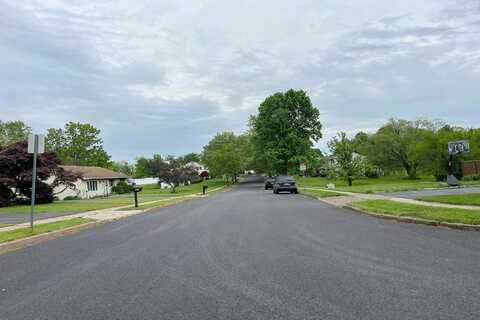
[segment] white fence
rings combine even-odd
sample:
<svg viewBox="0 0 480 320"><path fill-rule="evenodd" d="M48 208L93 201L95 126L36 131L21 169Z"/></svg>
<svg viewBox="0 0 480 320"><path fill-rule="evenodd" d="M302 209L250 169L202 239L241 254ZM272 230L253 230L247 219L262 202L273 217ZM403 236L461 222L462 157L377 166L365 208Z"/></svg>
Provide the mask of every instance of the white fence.
<svg viewBox="0 0 480 320"><path fill-rule="evenodd" d="M130 179L129 180L130 183L137 185L141 185L154 184L158 184L159 180L159 178L157 177L147 177L149 178ZM167 184L162 182L161 185L161 187L162 189L171 187Z"/></svg>

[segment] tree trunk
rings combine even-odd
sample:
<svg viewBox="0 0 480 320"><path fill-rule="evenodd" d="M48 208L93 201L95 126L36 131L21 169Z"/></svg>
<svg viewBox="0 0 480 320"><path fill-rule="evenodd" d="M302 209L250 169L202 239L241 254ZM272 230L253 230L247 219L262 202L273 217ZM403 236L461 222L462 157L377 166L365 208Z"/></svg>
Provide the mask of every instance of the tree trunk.
<svg viewBox="0 0 480 320"><path fill-rule="evenodd" d="M405 167L406 171L409 178L413 179L417 178L417 175L416 166L410 165L410 164L406 166Z"/></svg>

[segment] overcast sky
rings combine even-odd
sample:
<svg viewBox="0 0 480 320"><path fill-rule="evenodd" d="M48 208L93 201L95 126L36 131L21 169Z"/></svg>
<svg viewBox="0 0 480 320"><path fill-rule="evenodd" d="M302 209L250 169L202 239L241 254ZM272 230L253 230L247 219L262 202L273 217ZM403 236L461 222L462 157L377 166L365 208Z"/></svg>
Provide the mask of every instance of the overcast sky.
<svg viewBox="0 0 480 320"><path fill-rule="evenodd" d="M480 0L407 0L397 1L375 0L268 0L256 1L198 0L182 1L140 0L86 1L74 0L8 1L0 0L0 120L23 120L40 133L51 127L61 127L68 121L89 122L101 129L106 149L115 160L131 160L136 156L157 153L178 155L193 151L197 152L219 131L243 132L249 115L255 113L260 102L268 95L291 88L306 90L321 113L325 137L318 144L324 150L327 139L340 130L353 134L359 130L372 131L391 117L442 119L457 125L480 126Z"/></svg>

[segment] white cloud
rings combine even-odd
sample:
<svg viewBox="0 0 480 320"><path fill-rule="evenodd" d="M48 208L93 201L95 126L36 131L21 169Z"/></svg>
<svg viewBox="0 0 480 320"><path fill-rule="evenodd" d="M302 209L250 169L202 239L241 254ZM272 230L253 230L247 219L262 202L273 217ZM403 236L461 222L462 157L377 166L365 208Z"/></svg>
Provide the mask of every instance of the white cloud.
<svg viewBox="0 0 480 320"><path fill-rule="evenodd" d="M130 159L137 155L157 152L178 154L198 150L219 130L242 131L249 117L268 94L291 88L304 88L321 111L327 139L341 129L350 132L374 128L390 117L432 117L473 126L480 115L478 88L480 73L480 14L478 1L472 0L406 0L400 2L365 0L351 2L303 0L299 1L244 1L238 2L211 0L153 1L98 1L64 0L0 2L0 120L22 119L39 131L52 127L59 127L69 120L88 121L102 129L108 150L117 159ZM140 146L135 135L140 135L145 143ZM325 139L319 145L326 147Z"/></svg>

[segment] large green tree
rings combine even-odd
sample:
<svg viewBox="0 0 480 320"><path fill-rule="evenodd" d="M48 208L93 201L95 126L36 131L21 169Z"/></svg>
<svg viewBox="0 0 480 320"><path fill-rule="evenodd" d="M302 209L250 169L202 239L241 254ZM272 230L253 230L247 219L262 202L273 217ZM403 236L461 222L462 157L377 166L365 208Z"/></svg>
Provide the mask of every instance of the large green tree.
<svg viewBox="0 0 480 320"><path fill-rule="evenodd" d="M362 174L362 165L363 161L361 156L354 151L355 147L355 143L347 138L346 132L340 132L337 136L332 138L328 143L329 148L331 152L335 157L338 168L340 174L344 179L348 181L349 186L351 186L354 179Z"/></svg>
<svg viewBox="0 0 480 320"><path fill-rule="evenodd" d="M253 135L252 140L254 148L255 161L265 170L274 172L271 173L288 173L289 167L298 166L299 162L304 161L308 158L314 142L318 141L322 136L321 132L322 126L319 119L320 114L318 109L313 106L311 100L303 90L294 90L292 89L285 92L279 92L267 98L260 105L258 114L250 120L253 127Z"/></svg>
<svg viewBox="0 0 480 320"><path fill-rule="evenodd" d="M148 161L148 159L144 157L138 157L134 160L136 160L135 164L134 173L135 178L143 178L150 177L151 175L150 171L147 165Z"/></svg>
<svg viewBox="0 0 480 320"><path fill-rule="evenodd" d="M131 164L127 161L115 161L110 163L110 169L117 172L123 173L126 175L131 177L134 176L135 172L135 166Z"/></svg>
<svg viewBox="0 0 480 320"><path fill-rule="evenodd" d="M233 132L223 132L217 134L204 148L202 156L203 163L207 166L212 176L225 176L235 182L237 176L245 169L246 159L245 151L247 147L246 145L247 142L244 137L237 137Z"/></svg>
<svg viewBox="0 0 480 320"><path fill-rule="evenodd" d="M31 128L22 121L10 121L4 122L0 121L0 146L6 146L14 143L23 141L27 140L29 134L33 133L32 132Z"/></svg>
<svg viewBox="0 0 480 320"><path fill-rule="evenodd" d="M63 164L108 167L110 164L110 157L103 148L103 142L100 136L101 131L90 124L85 124L77 122L68 122L62 130L62 128L56 129L52 128L48 130L46 138L46 146L47 150L57 153Z"/></svg>
<svg viewBox="0 0 480 320"><path fill-rule="evenodd" d="M372 142L371 153L369 157L375 164L384 167L395 169L403 168L410 178L416 178L418 169L423 167L426 168L431 164L435 157L435 131L431 122L423 120L410 121L399 119L392 119L377 131L372 137Z"/></svg>

